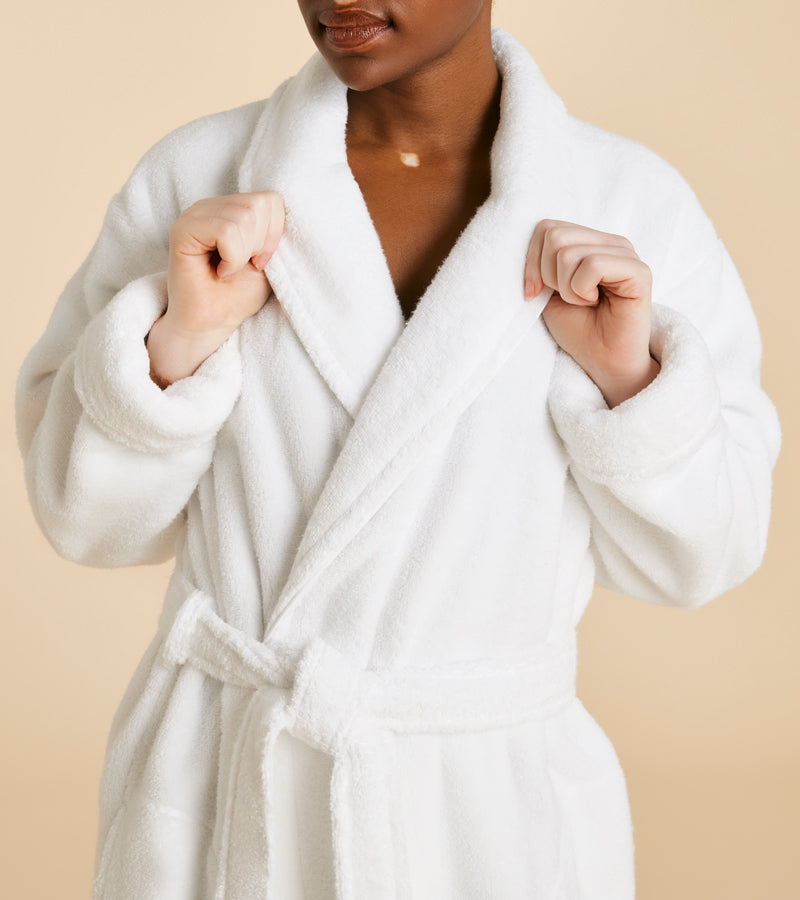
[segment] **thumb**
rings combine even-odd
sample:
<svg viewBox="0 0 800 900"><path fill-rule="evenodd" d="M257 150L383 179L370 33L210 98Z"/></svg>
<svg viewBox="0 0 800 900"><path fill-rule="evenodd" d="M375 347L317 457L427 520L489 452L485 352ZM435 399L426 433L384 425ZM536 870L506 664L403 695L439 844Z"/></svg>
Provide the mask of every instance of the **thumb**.
<svg viewBox="0 0 800 900"><path fill-rule="evenodd" d="M221 259L217 266L216 270L217 276L220 281L226 281L231 279L236 273L238 271L233 263L229 260Z"/></svg>
<svg viewBox="0 0 800 900"><path fill-rule="evenodd" d="M555 330L560 333L567 329L571 332L580 334L587 324L589 319L596 315L596 307L572 304L564 300L558 292L554 291L544 308L542 312L542 317L546 325L551 332Z"/></svg>

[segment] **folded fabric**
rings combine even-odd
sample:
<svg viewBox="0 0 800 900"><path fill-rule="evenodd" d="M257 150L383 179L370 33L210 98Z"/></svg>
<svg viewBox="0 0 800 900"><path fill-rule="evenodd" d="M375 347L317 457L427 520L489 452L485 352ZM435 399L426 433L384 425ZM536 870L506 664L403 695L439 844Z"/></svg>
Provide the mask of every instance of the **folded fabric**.
<svg viewBox="0 0 800 900"><path fill-rule="evenodd" d="M27 358L18 382L18 427L33 508L44 531L64 556L94 565L121 565L177 557L159 628L130 683L111 728L101 788L94 900L330 900L537 898L553 900L631 900L634 894L633 841L624 777L611 743L574 694L576 628L597 580L650 602L688 607L707 602L749 575L761 562L769 518L771 473L781 440L775 410L759 385L760 342L752 310L732 262L686 181L651 150L571 118L522 46L500 29L492 36L502 80L501 117L492 152L492 191L405 322L376 231L346 160L347 91L318 55L267 100L200 119L173 132L149 151L111 204L95 248L67 287L41 340ZM161 392L150 380L144 337L164 306L169 227L182 210L204 196L277 189L287 204L286 230L267 270L275 295L193 374ZM533 227L541 218L564 219L627 236L654 273L653 351L663 368L653 384L612 410L585 373L556 346L540 316L550 292L527 302L522 295L525 254Z"/></svg>

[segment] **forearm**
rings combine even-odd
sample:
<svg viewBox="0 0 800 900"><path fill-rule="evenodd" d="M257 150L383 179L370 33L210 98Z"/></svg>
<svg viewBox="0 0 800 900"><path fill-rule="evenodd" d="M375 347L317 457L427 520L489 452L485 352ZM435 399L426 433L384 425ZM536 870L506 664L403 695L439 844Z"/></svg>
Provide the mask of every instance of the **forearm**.
<svg viewBox="0 0 800 900"><path fill-rule="evenodd" d="M703 338L678 312L662 307L655 311L654 352L663 362L658 378L626 403L610 410L584 371L564 353L559 358L550 396L551 413L570 457L570 469L592 517L592 539L600 583L652 602L681 606L698 606L739 583L758 567L764 551L769 517L771 474L779 440L774 408L758 385L742 372L726 384L724 396Z"/></svg>
<svg viewBox="0 0 800 900"><path fill-rule="evenodd" d="M241 360L235 335L196 371L195 375L161 391L152 383L144 338L163 309L166 299L165 274L159 272L127 284L84 328L72 352L55 371L47 372L50 356L46 341L26 362L19 380L17 403L19 429L31 502L40 526L58 551L68 558L94 565L121 565L158 560L171 552L174 524L212 459L217 433L233 407L241 387Z"/></svg>

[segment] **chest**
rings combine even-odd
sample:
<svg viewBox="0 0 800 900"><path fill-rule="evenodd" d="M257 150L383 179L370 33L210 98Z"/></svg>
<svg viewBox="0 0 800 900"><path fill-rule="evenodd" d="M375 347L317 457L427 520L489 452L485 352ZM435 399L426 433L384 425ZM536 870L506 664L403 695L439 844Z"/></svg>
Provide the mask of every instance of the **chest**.
<svg viewBox="0 0 800 900"><path fill-rule="evenodd" d="M449 634L456 655L477 655L480 642L497 627L497 605L486 601L498 593L498 572L507 578L504 603L537 629L546 625L548 608L530 604L530 585L549 579L548 566L559 559L557 526L565 480L566 458L548 415L546 399L555 350L539 318L522 324L499 367L496 355L476 365L467 390L459 383L446 395L439 394L429 417L417 421L418 404L399 404L407 413L391 416L391 426L365 427L365 413L352 423L301 345L281 303L269 303L242 328L243 387L240 399L218 438L210 494L244 498L241 526L227 532L245 535L259 573L250 580L275 586L263 595L263 616L270 618L298 557L304 561L299 571L313 586L282 620L286 635L334 628L346 608L368 631L375 627L374 598L400 603L414 598L425 621L435 617L436 635ZM408 636L386 635L386 645L427 662L434 647L416 643L431 629L412 626ZM475 616L467 620L456 608L467 598L475 598ZM447 598L437 613L431 609L431 597ZM349 624L345 642L356 639L356 626ZM213 498L202 495L205 509L213 508ZM444 358L458 365L457 356L445 353ZM320 582L306 574L317 568ZM243 580L238 569L231 583Z"/></svg>
<svg viewBox="0 0 800 900"><path fill-rule="evenodd" d="M348 162L362 194L379 238L405 319L410 317L416 305L476 211L490 194L490 168L488 159L451 160L443 159L428 161L415 154L376 153L366 149L348 149Z"/></svg>

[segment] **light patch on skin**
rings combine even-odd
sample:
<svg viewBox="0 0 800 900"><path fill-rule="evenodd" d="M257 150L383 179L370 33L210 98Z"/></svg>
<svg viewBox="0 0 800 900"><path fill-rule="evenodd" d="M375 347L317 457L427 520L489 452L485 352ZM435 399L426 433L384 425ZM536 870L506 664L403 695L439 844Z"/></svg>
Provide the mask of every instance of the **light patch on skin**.
<svg viewBox="0 0 800 900"><path fill-rule="evenodd" d="M400 155L401 162L408 167L419 167L420 163L419 157L416 153L410 152L401 152Z"/></svg>

